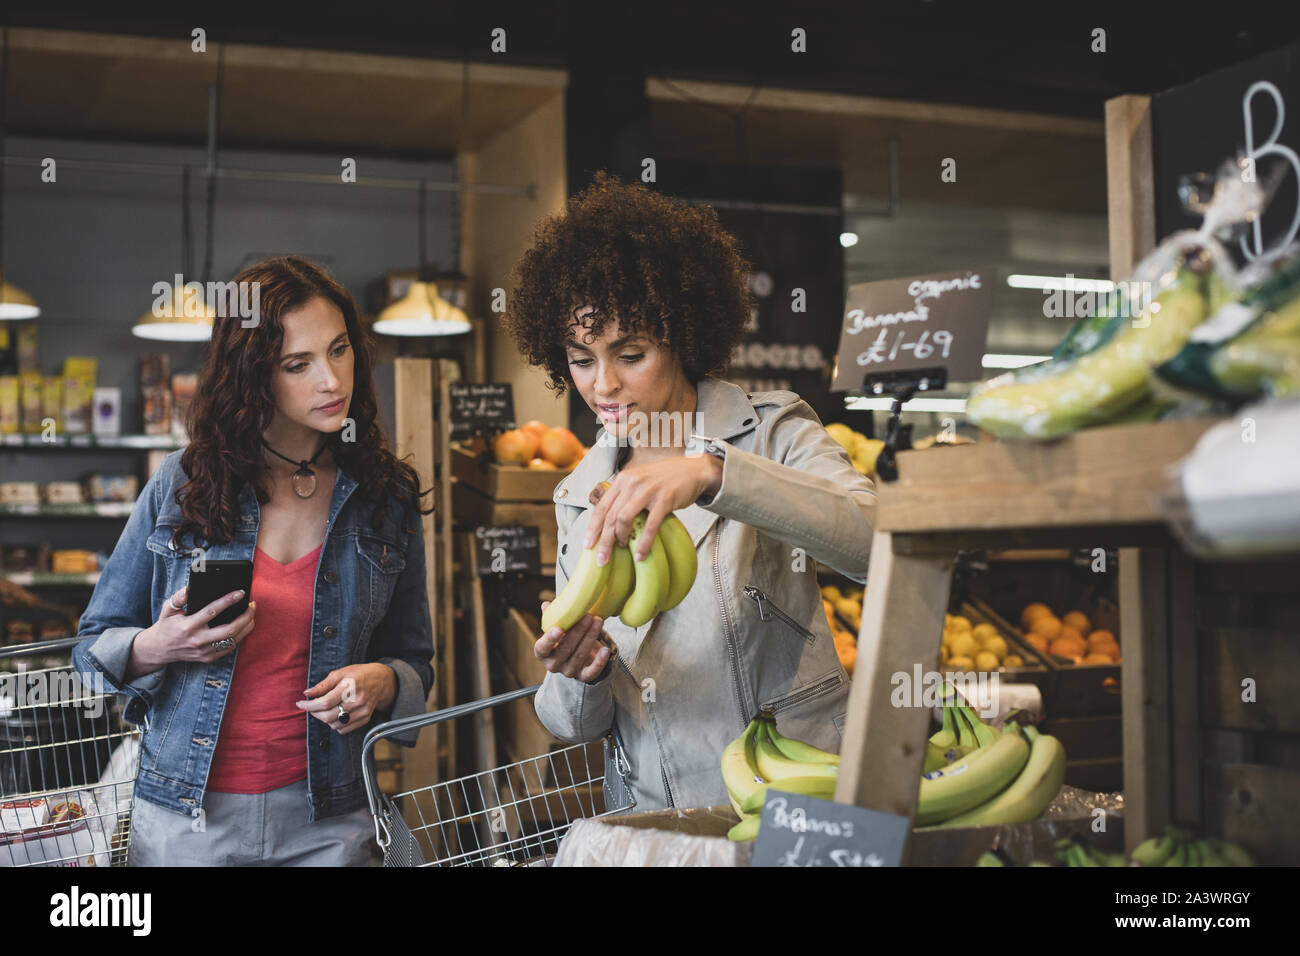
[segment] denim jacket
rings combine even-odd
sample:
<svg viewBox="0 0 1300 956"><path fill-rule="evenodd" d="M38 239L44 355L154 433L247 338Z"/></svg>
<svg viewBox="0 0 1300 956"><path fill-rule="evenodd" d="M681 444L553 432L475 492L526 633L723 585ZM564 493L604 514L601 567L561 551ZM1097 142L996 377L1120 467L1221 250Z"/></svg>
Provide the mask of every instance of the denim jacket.
<svg viewBox="0 0 1300 956"><path fill-rule="evenodd" d="M125 719L144 728L135 796L172 811L193 816L200 811L239 648L211 663L177 661L128 682L125 678L133 639L161 616L163 602L188 582L193 554L172 548L170 537L182 518L174 494L187 480L178 451L169 454L143 489L80 621L73 662L82 677L108 692L126 695ZM434 677L431 615L426 587L424 535L418 513L411 509L402 532L402 503L392 498L378 532L372 529L370 505L352 496L358 482L339 468L315 578L307 687L319 682L332 670L357 663L380 662L394 669L398 692L389 712L374 712L372 724L424 712ZM310 820L342 815L367 805L361 770L362 730L343 735L305 713ZM261 510L252 486L246 483L239 494L239 525L232 541L205 548L205 560L252 560L258 539ZM390 738L408 747L416 745L416 732Z"/></svg>
<svg viewBox="0 0 1300 956"><path fill-rule="evenodd" d="M848 709L848 678L840 664L824 612L816 574L819 563L862 583L866 578L876 501L874 481L856 471L845 451L826 432L811 407L790 391L751 393L717 378L698 382L697 431L726 445L719 493L676 512L697 546L698 571L694 586L678 606L633 629L610 617L604 631L618 649L612 664L591 684L556 673L547 673L533 703L540 720L551 733L565 741L595 741L616 724L632 768L627 781L641 810L726 804L728 799L719 768L720 753L762 707L774 712L781 733L838 753ZM615 470L617 448L601 431L600 439L554 492L560 546L556 567L556 592L562 589L579 557L592 510L589 492Z"/></svg>

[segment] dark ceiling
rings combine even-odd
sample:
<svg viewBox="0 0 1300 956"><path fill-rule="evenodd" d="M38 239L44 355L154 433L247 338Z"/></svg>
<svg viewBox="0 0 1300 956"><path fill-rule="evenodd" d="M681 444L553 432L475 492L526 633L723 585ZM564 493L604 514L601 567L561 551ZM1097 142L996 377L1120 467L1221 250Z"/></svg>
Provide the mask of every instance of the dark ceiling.
<svg viewBox="0 0 1300 956"><path fill-rule="evenodd" d="M1295 4L1220 3L1212 5L1043 1L1031 6L960 0L828 3L689 3L661 0L508 3L480 2L351 2L334 5L263 4L10 3L4 17L10 25L161 36L188 36L193 27L205 27L210 42L228 41L558 67L679 76L1101 118L1105 99L1118 94L1156 92L1300 38L1300 17L1282 13ZM506 29L507 53L494 55L488 47L493 27ZM806 29L808 53L790 52L790 30ZM1093 30L1105 29L1106 52L1092 52Z"/></svg>

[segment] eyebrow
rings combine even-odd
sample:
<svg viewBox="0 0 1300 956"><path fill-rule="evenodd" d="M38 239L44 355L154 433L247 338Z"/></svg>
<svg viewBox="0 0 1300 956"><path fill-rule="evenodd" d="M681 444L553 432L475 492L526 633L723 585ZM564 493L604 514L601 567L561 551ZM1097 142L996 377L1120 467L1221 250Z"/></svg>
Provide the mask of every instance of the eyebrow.
<svg viewBox="0 0 1300 956"><path fill-rule="evenodd" d="M633 333L619 338L610 343L609 348L614 349L618 348L635 340L639 340L644 337L639 334ZM574 341L566 342L566 347L578 349L590 352L591 349Z"/></svg>
<svg viewBox="0 0 1300 956"><path fill-rule="evenodd" d="M309 351L301 351L282 356L281 361L283 362L302 357L310 357L313 353ZM327 349L334 346L339 340L347 337L348 333L345 331L334 338L327 347Z"/></svg>

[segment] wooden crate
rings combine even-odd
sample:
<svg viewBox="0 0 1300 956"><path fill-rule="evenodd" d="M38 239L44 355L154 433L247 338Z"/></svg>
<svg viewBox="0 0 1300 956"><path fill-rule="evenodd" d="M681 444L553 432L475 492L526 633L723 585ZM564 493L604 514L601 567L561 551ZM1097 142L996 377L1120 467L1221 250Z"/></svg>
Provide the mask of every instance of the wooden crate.
<svg viewBox="0 0 1300 956"><path fill-rule="evenodd" d="M502 501L529 501L550 503L556 486L570 472L564 471L536 470L517 465L505 465L492 462L484 455L474 453L458 445L451 445L452 474L457 481L487 497Z"/></svg>
<svg viewBox="0 0 1300 956"><path fill-rule="evenodd" d="M544 503L495 500L457 482L452 487L452 509L455 522L462 525L489 525L493 526L512 525L534 526L539 529L540 560L543 565L555 564L558 545L558 531L555 515L555 505L548 500Z"/></svg>
<svg viewBox="0 0 1300 956"><path fill-rule="evenodd" d="M540 622L533 616L511 608L497 631L493 657L499 664L495 674L501 686L494 686L494 693L500 693L541 683L547 672L544 665L536 658L532 648L541 633ZM499 708L497 725L501 752L512 762L540 756L563 744L545 728L537 717L532 697Z"/></svg>

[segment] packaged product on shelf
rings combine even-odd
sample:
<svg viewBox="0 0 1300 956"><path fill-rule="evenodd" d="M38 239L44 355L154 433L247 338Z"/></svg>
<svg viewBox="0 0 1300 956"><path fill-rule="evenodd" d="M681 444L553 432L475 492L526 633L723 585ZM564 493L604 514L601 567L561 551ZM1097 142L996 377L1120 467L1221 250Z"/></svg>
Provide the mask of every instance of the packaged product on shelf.
<svg viewBox="0 0 1300 956"><path fill-rule="evenodd" d="M61 433L63 429L63 381L60 375L42 376L41 387L41 411L42 429L44 420L49 419L54 423L55 434Z"/></svg>
<svg viewBox="0 0 1300 956"><path fill-rule="evenodd" d="M169 355L165 353L142 353L140 357L140 384L142 389L169 385Z"/></svg>
<svg viewBox="0 0 1300 956"><path fill-rule="evenodd" d="M102 387L94 389L94 401L93 433L100 437L118 437L121 433L121 389L114 387Z"/></svg>
<svg viewBox="0 0 1300 956"><path fill-rule="evenodd" d="M176 373L171 376L171 398L172 402L171 421L171 434L179 441L188 441L189 436L186 430L186 419L189 407L197 391L198 379L197 373Z"/></svg>
<svg viewBox="0 0 1300 956"><path fill-rule="evenodd" d="M131 474L119 475L93 473L88 475L85 482L88 489L90 501L98 503L134 502L138 494L137 477Z"/></svg>
<svg viewBox="0 0 1300 956"><path fill-rule="evenodd" d="M87 434L91 430L93 399L97 370L97 360L93 357L67 357L64 364L63 385L63 430L69 434Z"/></svg>
<svg viewBox="0 0 1300 956"><path fill-rule="evenodd" d="M16 345L17 355L17 366L20 373L34 371L39 371L38 350L38 326L31 322L18 324Z"/></svg>
<svg viewBox="0 0 1300 956"><path fill-rule="evenodd" d="M20 391L20 381L18 375L0 375L0 434L18 433L20 424L20 403L19 399Z"/></svg>
<svg viewBox="0 0 1300 956"><path fill-rule="evenodd" d="M142 389L143 411L143 432L148 435L164 435L169 433L171 426L171 391L165 387L148 387Z"/></svg>
<svg viewBox="0 0 1300 956"><path fill-rule="evenodd" d="M42 416L42 378L38 370L25 370L19 373L20 385L21 431L26 434L35 434L40 432Z"/></svg>
<svg viewBox="0 0 1300 956"><path fill-rule="evenodd" d="M94 552L82 549L63 549L53 551L51 557L52 571L56 573L75 574L96 572L99 568L98 561Z"/></svg>
<svg viewBox="0 0 1300 956"><path fill-rule="evenodd" d="M41 487L43 500L50 504L79 504L85 501L84 492L80 482L46 482Z"/></svg>
<svg viewBox="0 0 1300 956"><path fill-rule="evenodd" d="M0 483L0 504L13 505L36 505L40 503L40 497L37 483L30 481L13 481Z"/></svg>

